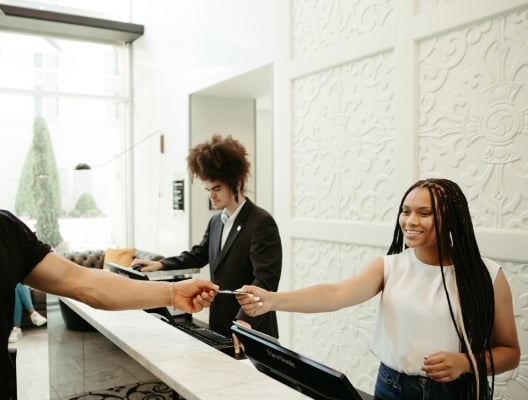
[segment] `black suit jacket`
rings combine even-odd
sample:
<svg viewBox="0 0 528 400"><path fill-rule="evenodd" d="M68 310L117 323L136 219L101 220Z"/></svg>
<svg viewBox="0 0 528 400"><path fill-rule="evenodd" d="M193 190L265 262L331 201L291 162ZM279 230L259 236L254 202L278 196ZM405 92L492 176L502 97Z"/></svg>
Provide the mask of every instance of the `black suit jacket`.
<svg viewBox="0 0 528 400"><path fill-rule="evenodd" d="M184 251L178 256L165 258L161 261L165 269L177 269L202 267L209 264L211 280L223 289L237 289L246 284L256 285L271 291L277 291L281 272L282 258L282 248L278 228L272 216L267 211L255 205L246 197L246 201L236 218L222 250L220 250L223 225L220 212L210 219L202 240L189 251ZM230 329L233 320L238 319L246 321L251 324L253 328L273 336L278 337L276 314L272 312L256 317L250 317L243 312L234 296L225 294L218 294L211 305L209 323L211 329L230 336Z"/></svg>

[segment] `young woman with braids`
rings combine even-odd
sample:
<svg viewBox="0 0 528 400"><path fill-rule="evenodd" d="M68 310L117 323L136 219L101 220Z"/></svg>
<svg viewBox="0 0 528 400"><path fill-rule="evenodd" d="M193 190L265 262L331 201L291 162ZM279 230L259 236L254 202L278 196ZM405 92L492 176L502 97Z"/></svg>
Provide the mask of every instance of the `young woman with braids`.
<svg viewBox="0 0 528 400"><path fill-rule="evenodd" d="M493 375L516 368L519 364L520 352L513 312L511 291L501 267L489 259L481 258L476 240L466 199L458 185L446 179L419 180L407 190L400 204L393 240L387 255L371 261L356 275L335 284L322 284L287 292L270 292L251 286L243 286L242 291L250 292L252 296L236 295L245 312L250 315L258 315L272 310L310 313L332 311L364 302L381 292L376 327L372 349L381 362L375 388L375 399L435 400L440 399L492 399ZM492 376L492 386L488 385L488 375Z"/></svg>

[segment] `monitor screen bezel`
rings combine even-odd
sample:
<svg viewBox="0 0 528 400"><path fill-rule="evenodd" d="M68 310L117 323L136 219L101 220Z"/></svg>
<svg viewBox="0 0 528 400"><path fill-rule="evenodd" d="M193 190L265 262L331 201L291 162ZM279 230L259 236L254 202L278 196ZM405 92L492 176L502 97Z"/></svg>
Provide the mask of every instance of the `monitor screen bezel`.
<svg viewBox="0 0 528 400"><path fill-rule="evenodd" d="M133 279L146 280L150 280L147 274L143 272L134 270L130 267L126 267L113 262L104 262L105 266L112 272L117 274L124 275Z"/></svg>
<svg viewBox="0 0 528 400"><path fill-rule="evenodd" d="M362 400L361 396L343 373L282 346L277 339L256 330L240 325L235 322L231 329L237 336L244 346L246 355L258 370L303 393L315 399L327 400L332 399L341 399ZM284 358L285 362L276 362L272 365L253 351L256 345L267 352L271 351ZM321 379L304 379L304 373L298 373L296 378L287 372L293 370L286 365L291 362L310 372L311 375L317 375ZM317 385L324 380L333 384L331 385ZM341 389L342 394L335 395L337 388Z"/></svg>

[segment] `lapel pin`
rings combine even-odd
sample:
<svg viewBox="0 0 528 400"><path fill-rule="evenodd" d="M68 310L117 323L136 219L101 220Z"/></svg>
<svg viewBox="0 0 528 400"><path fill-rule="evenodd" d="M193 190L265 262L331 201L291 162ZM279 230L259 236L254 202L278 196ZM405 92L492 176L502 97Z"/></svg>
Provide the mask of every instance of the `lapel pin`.
<svg viewBox="0 0 528 400"><path fill-rule="evenodd" d="M240 231L241 230L241 226L239 226L241 225L237 226L237 231Z"/></svg>

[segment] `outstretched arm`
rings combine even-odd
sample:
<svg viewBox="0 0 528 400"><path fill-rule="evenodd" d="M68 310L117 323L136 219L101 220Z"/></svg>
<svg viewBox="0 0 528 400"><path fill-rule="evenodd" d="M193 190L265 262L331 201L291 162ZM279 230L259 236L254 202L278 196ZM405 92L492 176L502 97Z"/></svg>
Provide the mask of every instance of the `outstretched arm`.
<svg viewBox="0 0 528 400"><path fill-rule="evenodd" d="M297 290L284 292L270 292L254 286L243 286L240 291L248 293L236 296L247 315L259 315L271 311L284 311L310 313L333 311L364 302L373 297L382 290L383 286L384 271L382 258L378 258L366 265L358 274L339 282L331 284L320 284Z"/></svg>
<svg viewBox="0 0 528 400"><path fill-rule="evenodd" d="M140 281L127 278L102 270L82 267L52 252L47 254L26 278L24 282L31 286L46 292L78 300L96 308L111 310L130 309L145 309L173 305L183 311L191 313L201 311L204 307L208 307L214 298L218 286L209 281L203 280L186 280L172 283L166 282L160 282ZM171 291L174 297L170 298Z"/></svg>

